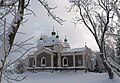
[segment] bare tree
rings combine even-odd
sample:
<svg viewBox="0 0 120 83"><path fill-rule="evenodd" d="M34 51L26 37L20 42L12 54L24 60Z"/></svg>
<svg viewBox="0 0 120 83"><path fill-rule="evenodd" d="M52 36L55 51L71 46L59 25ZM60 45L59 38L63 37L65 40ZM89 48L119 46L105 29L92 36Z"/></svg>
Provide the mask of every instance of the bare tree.
<svg viewBox="0 0 120 83"><path fill-rule="evenodd" d="M30 38L22 42L18 43L19 42L14 43L15 37L18 32L18 28L19 29L21 24L23 24L25 20L24 19L25 15L24 10L25 12L25 9L29 10L33 13L30 9L26 8L29 6L30 0L0 0L0 40L2 43L0 47L0 83L1 83L2 78L3 74L6 78L13 80L19 81L19 80L15 78L16 79L13 79L7 76L4 71L6 68L13 64L26 54L30 49L31 49L33 48L27 49L23 47L28 44L26 44L24 43L31 39L32 38ZM44 6L44 7L47 11L49 16L50 16L56 21L60 24L63 25L61 24L65 21L63 20L54 14L53 9L57 8L55 7L53 8L49 7L49 6L46 0L39 0L40 4ZM12 62L9 62L7 59L10 54L14 52L21 52L20 50L21 48L26 50L19 58ZM13 46L17 46L19 48L17 48L13 50L12 51ZM8 20L8 16L13 20Z"/></svg>
<svg viewBox="0 0 120 83"><path fill-rule="evenodd" d="M1 70L0 75L0 81L1 83L2 74L3 76L3 71L6 61L7 58L11 50L14 40L16 34L23 19L25 6L25 0L14 0L13 2L10 0L11 1L4 0L6 1L2 1L1 5L1 9L3 7L5 10L7 5L9 10L10 11L12 10L10 9L9 8L10 6L11 8L11 6L16 4L17 3L18 3L18 7L15 13L15 17L13 18L12 22L8 28L7 33L5 30L6 25L4 25L4 39L0 48L1 55L2 59L1 57L1 62L2 64L0 68L1 69L0 72ZM5 15L9 13L9 12L7 13L5 13L1 18L1 19L5 17ZM7 21L4 21L4 24L7 24L5 22ZM12 11L14 11L13 9Z"/></svg>
<svg viewBox="0 0 120 83"><path fill-rule="evenodd" d="M15 71L17 74L21 74L25 72L26 71L25 66L25 60L21 59L20 60L19 59L15 65Z"/></svg>
<svg viewBox="0 0 120 83"><path fill-rule="evenodd" d="M109 75L109 78L112 79L113 79L113 72L107 60L105 47L105 43L106 33L110 32L108 33L114 32L111 30L114 30L116 26L115 22L116 23L117 23L116 19L116 15L111 6L111 2L110 0L96 0L98 1L92 0L70 0L71 4L72 2L72 7L70 9L71 11L73 7L76 13L77 11L76 16L74 20L75 25L76 24L80 22L82 22L92 34L94 37L99 48L100 52L100 56L102 60L103 64ZM112 0L112 1L114 4L118 4L118 0Z"/></svg>

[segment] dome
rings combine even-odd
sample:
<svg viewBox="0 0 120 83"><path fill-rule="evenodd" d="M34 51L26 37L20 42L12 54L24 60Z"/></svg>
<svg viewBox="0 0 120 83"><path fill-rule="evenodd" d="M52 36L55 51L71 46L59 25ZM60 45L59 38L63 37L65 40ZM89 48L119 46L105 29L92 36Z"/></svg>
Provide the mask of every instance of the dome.
<svg viewBox="0 0 120 83"><path fill-rule="evenodd" d="M70 46L68 42L64 42L63 45L65 48L70 48Z"/></svg>
<svg viewBox="0 0 120 83"><path fill-rule="evenodd" d="M67 41L67 39L65 35L64 44L63 42L64 49L70 49L70 45L69 44Z"/></svg>
<svg viewBox="0 0 120 83"><path fill-rule="evenodd" d="M55 44L61 44L62 43L60 39L58 38L55 39Z"/></svg>
<svg viewBox="0 0 120 83"><path fill-rule="evenodd" d="M58 31L57 32L56 38L59 38Z"/></svg>
<svg viewBox="0 0 120 83"><path fill-rule="evenodd" d="M67 39L65 34L65 37L64 42L67 42Z"/></svg>
<svg viewBox="0 0 120 83"><path fill-rule="evenodd" d="M56 33L54 31L50 34L52 35L56 35Z"/></svg>
<svg viewBox="0 0 120 83"><path fill-rule="evenodd" d="M53 26L53 30L51 34L52 35L54 35L52 36L56 35L56 31L55 33L54 28Z"/></svg>
<svg viewBox="0 0 120 83"><path fill-rule="evenodd" d="M56 38L56 36L52 36L46 39L46 44L50 45L57 44L61 44L61 42L59 38Z"/></svg>
<svg viewBox="0 0 120 83"><path fill-rule="evenodd" d="M44 46L45 43L44 42L41 38L39 41L38 39L37 45L40 46Z"/></svg>

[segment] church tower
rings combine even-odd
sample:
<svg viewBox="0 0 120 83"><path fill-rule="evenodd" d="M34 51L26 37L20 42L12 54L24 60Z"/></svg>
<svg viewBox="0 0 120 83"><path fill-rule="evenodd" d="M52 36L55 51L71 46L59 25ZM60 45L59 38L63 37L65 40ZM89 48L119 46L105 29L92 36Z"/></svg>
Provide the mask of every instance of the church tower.
<svg viewBox="0 0 120 83"><path fill-rule="evenodd" d="M67 41L66 34L65 37L63 45L65 47L62 49L66 50L70 49L70 45L69 44Z"/></svg>
<svg viewBox="0 0 120 83"><path fill-rule="evenodd" d="M42 37L42 33L41 36L37 43L37 50L40 50L42 47L43 49L43 47L45 43Z"/></svg>

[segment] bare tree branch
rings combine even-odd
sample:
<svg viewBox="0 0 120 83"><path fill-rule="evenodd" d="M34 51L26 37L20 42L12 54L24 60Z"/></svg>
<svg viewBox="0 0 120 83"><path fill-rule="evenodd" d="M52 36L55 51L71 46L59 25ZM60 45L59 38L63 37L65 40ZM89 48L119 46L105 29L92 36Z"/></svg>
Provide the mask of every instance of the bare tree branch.
<svg viewBox="0 0 120 83"><path fill-rule="evenodd" d="M48 3L44 0L43 1L39 0L40 3L42 3L40 4L44 6L47 11L49 15L50 16L56 21L60 24L63 25L63 21L64 22L66 21L62 19L55 15L53 11L52 13L51 10L55 9L57 6L53 8L48 6Z"/></svg>

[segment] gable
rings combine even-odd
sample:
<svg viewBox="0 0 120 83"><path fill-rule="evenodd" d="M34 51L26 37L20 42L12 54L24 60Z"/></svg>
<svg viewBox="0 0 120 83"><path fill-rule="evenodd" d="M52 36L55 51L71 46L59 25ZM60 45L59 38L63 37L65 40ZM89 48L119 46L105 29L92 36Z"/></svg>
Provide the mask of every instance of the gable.
<svg viewBox="0 0 120 83"><path fill-rule="evenodd" d="M43 48L42 49L37 51L35 54L35 56L41 54L42 53L46 53L52 55L54 51L50 50L52 49L46 48L45 47Z"/></svg>

